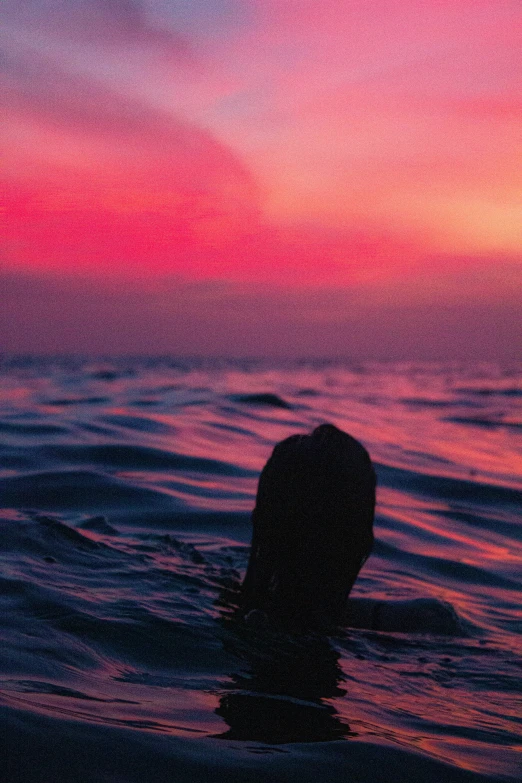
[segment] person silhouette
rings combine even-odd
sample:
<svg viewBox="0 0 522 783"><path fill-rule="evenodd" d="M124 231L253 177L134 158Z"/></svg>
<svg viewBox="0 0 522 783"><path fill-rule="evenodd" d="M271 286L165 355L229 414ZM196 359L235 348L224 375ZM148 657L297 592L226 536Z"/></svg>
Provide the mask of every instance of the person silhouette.
<svg viewBox="0 0 522 783"><path fill-rule="evenodd" d="M382 631L456 633L460 630L458 618L450 604L433 598L420 598L404 601L382 601L371 599L349 599L350 592L362 567L372 551L376 490L376 475L368 452L356 439L331 424L321 424L309 435L292 435L276 445L260 476L255 507L252 514L253 534L249 562L241 590L240 614L248 623L270 622L289 630L327 631L340 624Z"/></svg>

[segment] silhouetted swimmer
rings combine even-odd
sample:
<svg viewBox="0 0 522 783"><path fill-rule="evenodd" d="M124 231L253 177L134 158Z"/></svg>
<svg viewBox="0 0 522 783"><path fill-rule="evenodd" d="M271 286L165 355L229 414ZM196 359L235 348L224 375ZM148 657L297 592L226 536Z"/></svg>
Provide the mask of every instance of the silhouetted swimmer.
<svg viewBox="0 0 522 783"><path fill-rule="evenodd" d="M327 627L339 623L343 618L349 593L362 566L372 550L376 482L374 470L368 453L358 441L329 423L316 428L311 435L294 435L277 444L260 477L255 507L252 515L253 533L250 559L242 589L243 609L246 614L256 609L289 627Z"/></svg>
<svg viewBox="0 0 522 783"><path fill-rule="evenodd" d="M368 452L357 440L330 424L322 424L309 435L294 435L276 445L260 476L255 508L252 515L253 533L250 558L242 589L241 612L249 623L271 622L290 630L325 630L341 623L375 630L454 633L459 630L458 619L450 606L435 599L385 602L368 599L347 599L355 581L372 548L376 481L375 472Z"/></svg>

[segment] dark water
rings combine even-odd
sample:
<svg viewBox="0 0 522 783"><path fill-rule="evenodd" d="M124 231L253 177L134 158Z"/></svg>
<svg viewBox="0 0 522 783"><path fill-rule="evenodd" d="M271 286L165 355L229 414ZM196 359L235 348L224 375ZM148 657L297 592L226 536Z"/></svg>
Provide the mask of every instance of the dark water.
<svg viewBox="0 0 522 783"><path fill-rule="evenodd" d="M0 418L1 611L0 688L2 767L8 781L358 781L518 781L522 760L521 627L522 368L487 365L350 365L175 362L171 360L66 361L3 359ZM363 441L375 461L379 479L376 546L355 587L354 595L386 599L436 597L451 602L461 619L462 635L394 634L344 629L330 637L292 637L237 625L231 617L235 591L246 566L250 533L249 520L259 472L276 441L329 420Z"/></svg>

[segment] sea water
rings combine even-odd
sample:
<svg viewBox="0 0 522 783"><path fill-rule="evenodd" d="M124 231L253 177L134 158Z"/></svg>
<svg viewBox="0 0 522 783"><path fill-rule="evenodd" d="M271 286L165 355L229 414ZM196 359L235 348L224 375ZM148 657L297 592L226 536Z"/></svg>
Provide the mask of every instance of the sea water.
<svg viewBox="0 0 522 783"><path fill-rule="evenodd" d="M522 543L522 365L402 363L398 364L151 359L47 359L3 357L0 384L0 640L1 773L10 781L329 781L519 781L522 766L521 629ZM259 473L276 442L292 434L308 432L321 422L331 422L363 442L375 463L378 479L375 547L357 582L352 595L389 600L436 597L452 604L463 628L459 635L390 633L340 628L329 636L289 635L236 622L233 610L249 553L250 519Z"/></svg>

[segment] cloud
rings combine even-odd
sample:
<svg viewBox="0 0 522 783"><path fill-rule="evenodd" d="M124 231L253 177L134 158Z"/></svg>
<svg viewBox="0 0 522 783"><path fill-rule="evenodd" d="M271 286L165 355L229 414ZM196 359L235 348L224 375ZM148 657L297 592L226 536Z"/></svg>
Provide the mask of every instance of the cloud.
<svg viewBox="0 0 522 783"><path fill-rule="evenodd" d="M358 350L392 351L425 346L432 352L462 335L480 350L473 328L508 333L501 303L513 319L513 292L520 281L516 259L520 221L516 218L517 150L513 99L516 76L511 1L461 0L457 2L381 0L369 4L330 0L323 3L252 0L240 22L231 11L236 0L203 0L175 5L167 0L7 0L2 135L7 219L6 267L16 274L31 270L49 278L49 287L23 276L9 307L23 345L95 348L111 341L112 350L168 350L225 351L227 344L248 351ZM36 312L43 324L52 312L53 324L37 329ZM70 286L73 273L84 281L78 290ZM503 351L500 337L489 341Z"/></svg>
<svg viewBox="0 0 522 783"><path fill-rule="evenodd" d="M56 39L75 41L94 45L98 47L121 47L146 48L176 56L185 61L189 61L191 56L187 40L172 29L160 26L149 17L146 4L137 0L31 0L23 2L16 0L6 0L4 12L8 23L22 28L34 30Z"/></svg>
<svg viewBox="0 0 522 783"><path fill-rule="evenodd" d="M24 115L32 121L49 124L86 136L90 134L116 139L124 137L139 139L141 144L149 143L152 147L170 142L170 146L182 145L188 146L187 134L194 133L194 127L139 100L128 96L102 81L76 73L68 67L34 51L20 53L9 51L5 54L3 79L7 104L6 108Z"/></svg>
<svg viewBox="0 0 522 783"><path fill-rule="evenodd" d="M262 215L262 197L256 179L232 150L202 128L59 65L38 54L17 56L13 53L6 61L5 133L10 123L13 129L5 141L8 162L5 188L10 235L6 258L12 267L84 272L102 275L140 276L144 279L176 273L186 278L214 278L250 282L264 280L283 285L354 284L363 277L379 275L393 263L394 275L412 265L419 252L414 242L382 229L360 227L327 228L313 222L282 226L271 225Z"/></svg>
<svg viewBox="0 0 522 783"><path fill-rule="evenodd" d="M33 51L32 56L11 54L6 60L4 75L4 116L3 143L7 161L4 177L9 227L8 262L16 266L27 264L42 268L98 268L100 273L121 269L164 269L186 261L179 256L192 249L197 253L226 246L259 220L259 191L255 179L237 155L205 129L93 79L77 74Z"/></svg>

